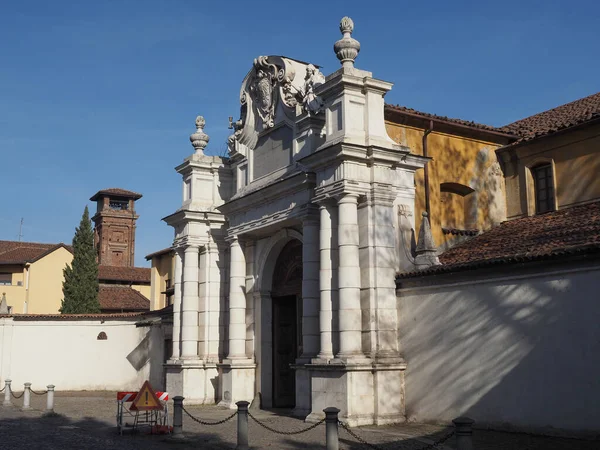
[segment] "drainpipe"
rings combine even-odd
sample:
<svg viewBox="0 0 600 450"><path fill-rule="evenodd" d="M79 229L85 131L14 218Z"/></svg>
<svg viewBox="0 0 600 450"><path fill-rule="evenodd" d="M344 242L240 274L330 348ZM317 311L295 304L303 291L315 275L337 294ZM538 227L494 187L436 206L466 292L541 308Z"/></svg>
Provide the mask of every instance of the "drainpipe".
<svg viewBox="0 0 600 450"><path fill-rule="evenodd" d="M431 221L430 200L429 182L429 178L428 163L424 167L424 176L425 198L425 206L428 216ZM433 122L434 121L430 120L428 129L426 129L424 133L422 142L423 154L424 157L428 157L427 137L433 130Z"/></svg>
<svg viewBox="0 0 600 450"><path fill-rule="evenodd" d="M26 273L25 286L25 290L26 294L25 299L25 303L23 309L23 313L26 314L28 313L29 299L29 290L30 270L31 264L26 262L25 267Z"/></svg>

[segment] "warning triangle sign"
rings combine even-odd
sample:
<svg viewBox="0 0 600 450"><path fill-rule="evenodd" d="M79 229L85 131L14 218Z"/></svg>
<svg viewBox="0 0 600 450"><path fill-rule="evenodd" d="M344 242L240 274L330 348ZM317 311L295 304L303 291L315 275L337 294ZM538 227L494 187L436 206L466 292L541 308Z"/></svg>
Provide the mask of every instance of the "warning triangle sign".
<svg viewBox="0 0 600 450"><path fill-rule="evenodd" d="M133 401L130 410L148 411L151 410L163 410L163 407L160 402L148 381L145 381L142 387Z"/></svg>

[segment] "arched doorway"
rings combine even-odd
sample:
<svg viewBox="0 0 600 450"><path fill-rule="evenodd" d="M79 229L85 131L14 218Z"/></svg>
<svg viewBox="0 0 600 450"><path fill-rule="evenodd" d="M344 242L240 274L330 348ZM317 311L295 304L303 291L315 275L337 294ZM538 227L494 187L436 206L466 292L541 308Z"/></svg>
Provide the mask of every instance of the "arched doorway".
<svg viewBox="0 0 600 450"><path fill-rule="evenodd" d="M273 320L272 324L273 360L273 407L293 408L295 404L295 372L291 367L301 353L302 343L302 329L301 325L302 311L302 242L292 238L283 248L278 256L273 274L271 294Z"/></svg>

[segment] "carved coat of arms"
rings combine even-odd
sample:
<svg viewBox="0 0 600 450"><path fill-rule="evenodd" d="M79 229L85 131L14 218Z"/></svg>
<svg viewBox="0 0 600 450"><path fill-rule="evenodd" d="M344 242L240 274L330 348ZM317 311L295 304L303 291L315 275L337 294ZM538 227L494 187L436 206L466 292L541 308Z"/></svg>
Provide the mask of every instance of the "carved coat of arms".
<svg viewBox="0 0 600 450"><path fill-rule="evenodd" d="M275 85L277 78L277 74L278 70L276 65L269 63L267 57L262 56L254 59L255 78L250 87L250 91L256 108L257 113L261 119L263 124L263 130L274 126L274 120L277 92Z"/></svg>

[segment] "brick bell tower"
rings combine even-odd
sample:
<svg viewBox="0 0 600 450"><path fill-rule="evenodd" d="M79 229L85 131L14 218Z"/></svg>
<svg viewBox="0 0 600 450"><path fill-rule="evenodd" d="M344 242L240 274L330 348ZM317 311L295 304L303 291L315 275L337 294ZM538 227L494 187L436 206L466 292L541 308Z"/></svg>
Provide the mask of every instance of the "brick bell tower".
<svg viewBox="0 0 600 450"><path fill-rule="evenodd" d="M134 267L135 231L136 227L135 223L139 216L135 212L135 201L141 198L141 194L117 188L110 188L98 191L90 200L97 202L97 212L92 218L94 225L94 235L95 243L98 253L98 261L99 265L126 267Z"/></svg>

